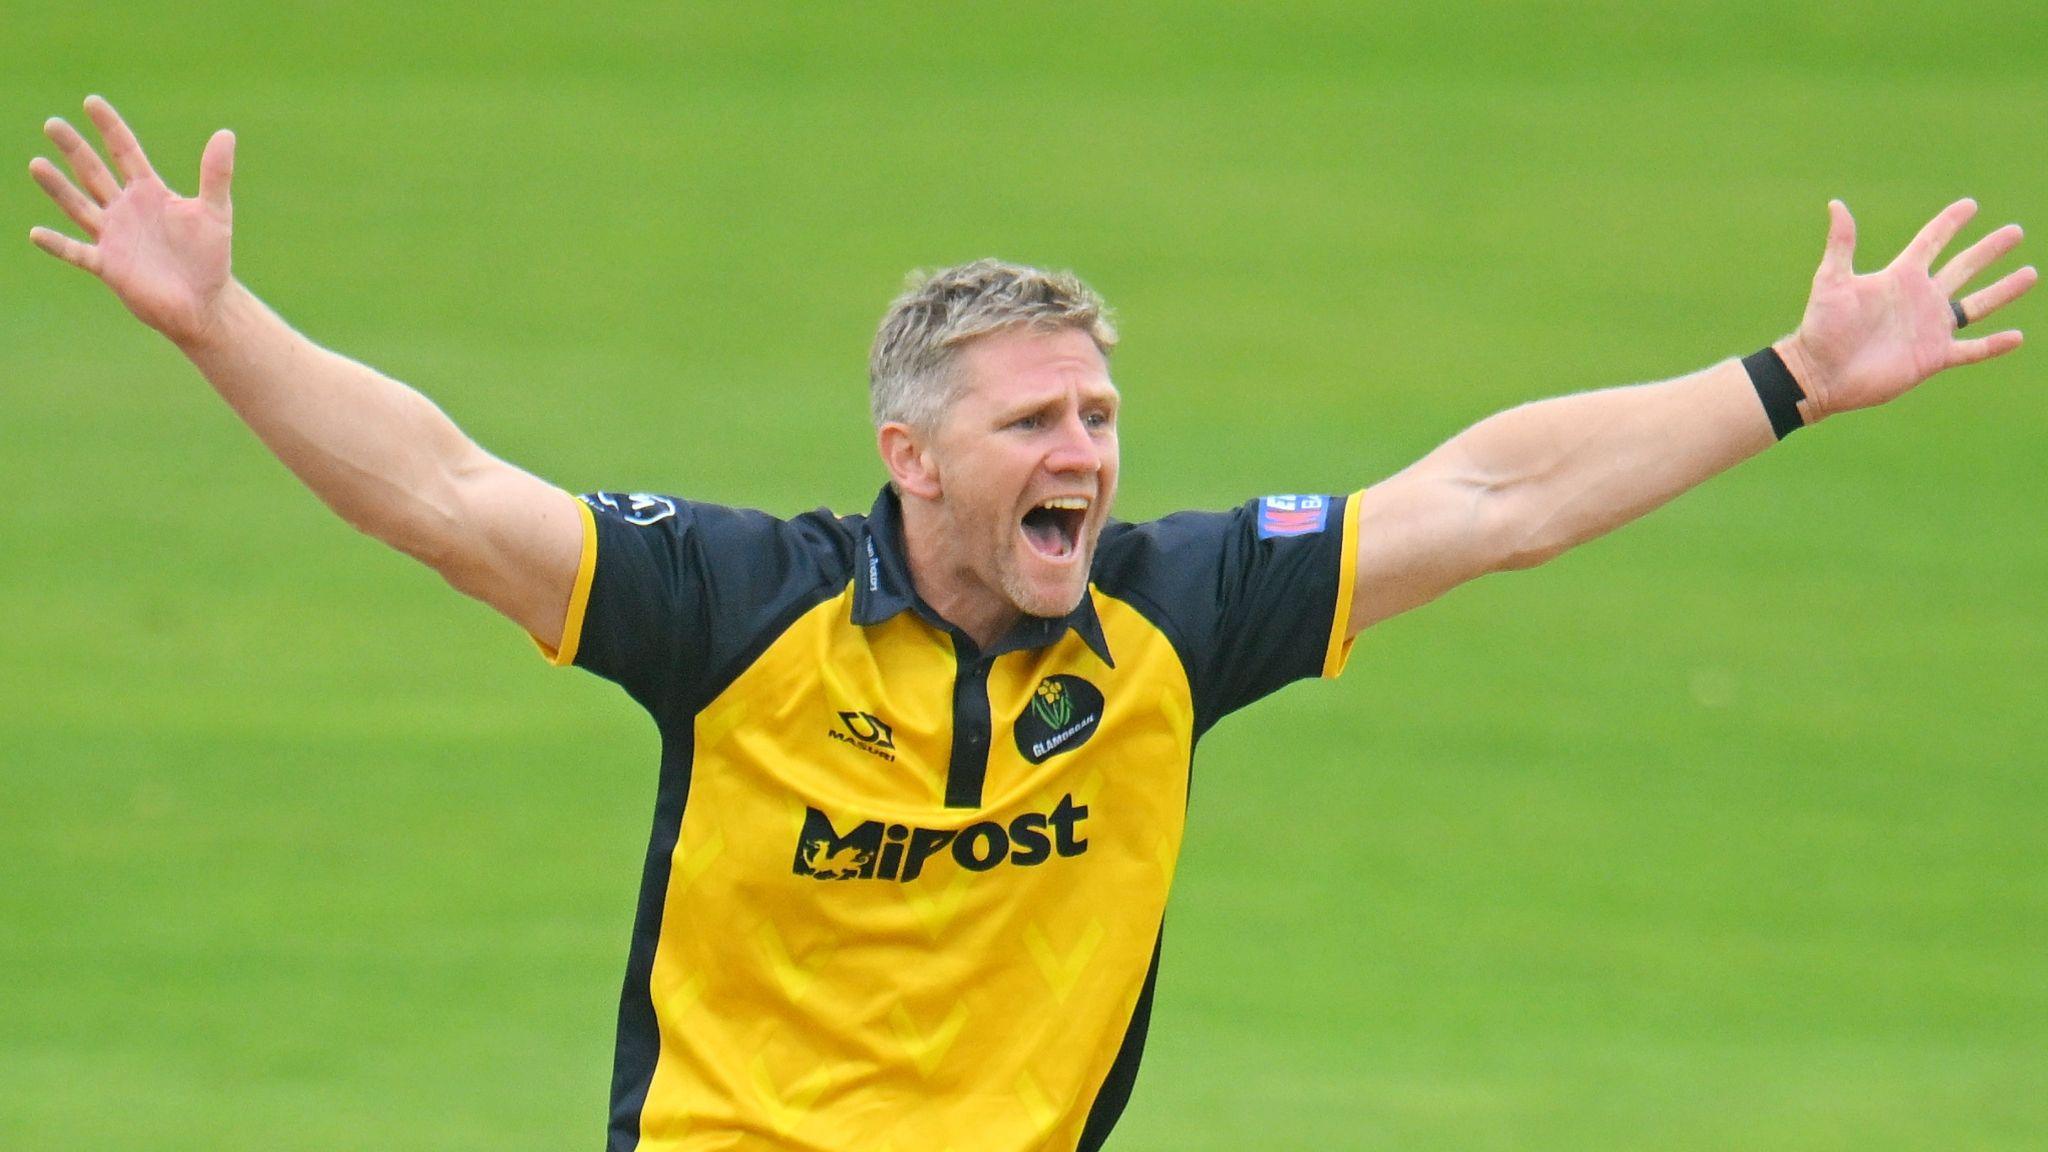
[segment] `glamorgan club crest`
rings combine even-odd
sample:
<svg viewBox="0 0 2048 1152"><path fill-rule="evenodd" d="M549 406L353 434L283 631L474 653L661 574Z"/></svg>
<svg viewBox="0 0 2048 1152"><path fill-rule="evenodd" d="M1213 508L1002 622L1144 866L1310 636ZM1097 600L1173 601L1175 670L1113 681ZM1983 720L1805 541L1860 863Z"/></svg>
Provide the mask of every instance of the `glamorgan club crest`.
<svg viewBox="0 0 2048 1152"><path fill-rule="evenodd" d="M1105 698L1094 685L1078 676L1059 674L1042 679L1036 687L1024 712L1014 723L1014 732L1017 748L1027 761L1037 765L1053 755L1076 749L1090 739L1101 721Z"/></svg>

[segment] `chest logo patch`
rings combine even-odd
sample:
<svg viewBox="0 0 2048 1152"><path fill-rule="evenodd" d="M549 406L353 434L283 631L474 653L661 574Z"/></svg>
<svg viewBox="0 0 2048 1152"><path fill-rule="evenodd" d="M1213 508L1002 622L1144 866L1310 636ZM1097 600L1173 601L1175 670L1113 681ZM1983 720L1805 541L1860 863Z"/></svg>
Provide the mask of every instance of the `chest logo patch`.
<svg viewBox="0 0 2048 1152"><path fill-rule="evenodd" d="M1029 763L1038 764L1056 754L1078 748L1092 737L1100 723L1104 705L1104 695L1094 685L1078 676L1059 674L1042 679L1036 687L1024 712L1013 725L1017 749Z"/></svg>
<svg viewBox="0 0 2048 1152"><path fill-rule="evenodd" d="M830 738L853 746L887 761L894 761L893 729L887 722L867 711L844 710L837 713L842 729L828 729L826 734Z"/></svg>

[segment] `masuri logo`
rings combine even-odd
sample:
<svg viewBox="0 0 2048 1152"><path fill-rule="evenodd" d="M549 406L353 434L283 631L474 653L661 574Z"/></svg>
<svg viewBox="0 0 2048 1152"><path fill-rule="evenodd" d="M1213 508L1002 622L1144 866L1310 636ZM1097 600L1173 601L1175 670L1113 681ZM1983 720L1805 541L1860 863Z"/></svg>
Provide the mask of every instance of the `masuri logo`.
<svg viewBox="0 0 2048 1152"><path fill-rule="evenodd" d="M874 714L862 711L845 710L838 713L841 722L856 739L883 748L894 748L892 727Z"/></svg>
<svg viewBox="0 0 2048 1152"><path fill-rule="evenodd" d="M845 730L827 729L829 738L851 745L887 761L894 761L893 727L870 712L843 709L836 714Z"/></svg>

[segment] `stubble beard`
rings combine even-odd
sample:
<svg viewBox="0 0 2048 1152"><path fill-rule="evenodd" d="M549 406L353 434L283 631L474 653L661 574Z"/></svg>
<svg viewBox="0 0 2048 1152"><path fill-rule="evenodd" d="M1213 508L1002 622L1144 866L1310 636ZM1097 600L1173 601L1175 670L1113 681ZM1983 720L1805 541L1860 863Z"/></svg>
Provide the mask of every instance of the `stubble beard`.
<svg viewBox="0 0 2048 1152"><path fill-rule="evenodd" d="M1025 579L1020 568L1017 549L1029 546L1017 542L998 553L997 578L1002 591L1012 604L1029 617L1061 618L1074 611L1086 596L1095 540L1085 534L1076 544L1079 557L1072 567L1076 575L1072 587L1049 592L1043 584L1036 585Z"/></svg>

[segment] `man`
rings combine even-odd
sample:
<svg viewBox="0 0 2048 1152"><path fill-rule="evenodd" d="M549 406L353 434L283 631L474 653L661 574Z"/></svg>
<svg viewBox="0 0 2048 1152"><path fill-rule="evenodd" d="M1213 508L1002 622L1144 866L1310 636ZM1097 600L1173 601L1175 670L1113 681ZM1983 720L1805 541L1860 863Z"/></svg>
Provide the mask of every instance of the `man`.
<svg viewBox="0 0 2048 1152"><path fill-rule="evenodd" d="M985 260L922 280L885 316L869 364L877 444L890 478L868 516L771 517L643 493L573 497L483 452L418 393L306 341L230 277L232 134L206 144L197 199L171 194L111 106L87 100L114 171L62 120L47 124L77 183L40 158L30 170L87 240L36 228L37 245L101 278L136 316L174 341L274 453L345 520L421 560L525 628L551 657L613 678L649 710L664 734L659 796L621 1009L610 1137L612 1148L1097 1149L1126 1103L1142 1050L1194 742L1222 716L1294 679L1338 673L1357 632L1488 572L1534 566L1649 511L1808 423L1889 400L1944 368L2012 351L2020 333L1957 337L2032 287L2027 267L1957 301L1956 293L2021 239L2008 225L1929 271L1976 206L1951 204L1881 273L1853 274L1854 223L1838 201L1806 314L1794 334L1753 355L1668 381L1535 402L1481 421L1401 473L1350 496L1285 496L1133 526L1109 520L1118 475L1117 394L1106 365L1117 338L1100 300L1073 278Z"/></svg>

